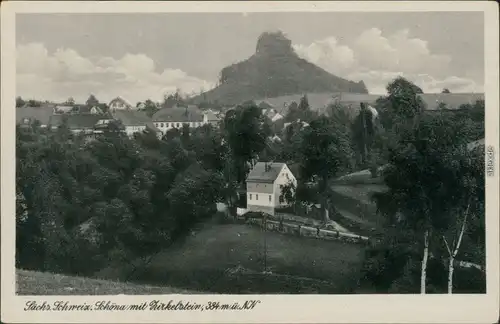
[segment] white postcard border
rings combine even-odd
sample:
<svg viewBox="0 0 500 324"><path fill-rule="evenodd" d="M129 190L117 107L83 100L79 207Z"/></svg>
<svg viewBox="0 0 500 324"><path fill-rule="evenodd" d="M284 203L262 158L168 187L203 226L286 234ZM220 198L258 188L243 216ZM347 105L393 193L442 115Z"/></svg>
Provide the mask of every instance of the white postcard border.
<svg viewBox="0 0 500 324"><path fill-rule="evenodd" d="M448 1L433 2L427 1L408 2L375 1L316 2L312 1L250 2L141 2L53 1L2 2L1 11L1 95L1 218L1 241L2 247L1 260L2 300L1 315L2 322L64 323L68 322L133 323L141 322L190 323L199 322L256 323L260 322L285 323L289 322L312 323L352 322L357 323L424 323L428 322L445 323L495 323L499 317L499 202L499 160L499 114L498 6L496 2ZM420 11L484 11L485 48L486 146L495 147L495 175L486 179L487 191L486 196L487 294L481 295L181 295L158 296L154 295L132 296L16 296L14 260L15 246L15 149L14 137L15 121L15 19L15 13L71 13L98 12L102 13L149 12L267 12L272 11L302 12L343 11L387 12ZM196 302L217 301L228 303L253 299L262 301L253 311L229 311L207 312L183 311L59 312L30 312L22 311L27 300L48 301L65 300L75 303L92 303L99 300L110 300L116 303L137 303L155 299L166 301L172 299Z"/></svg>

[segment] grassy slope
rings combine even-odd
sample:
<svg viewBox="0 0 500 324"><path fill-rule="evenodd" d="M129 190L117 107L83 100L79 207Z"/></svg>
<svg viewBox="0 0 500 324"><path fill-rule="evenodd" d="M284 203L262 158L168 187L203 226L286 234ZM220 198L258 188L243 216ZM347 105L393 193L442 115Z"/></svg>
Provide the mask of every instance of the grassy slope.
<svg viewBox="0 0 500 324"><path fill-rule="evenodd" d="M165 287L142 285L86 278L23 270L16 270L16 281L17 285L16 290L17 294L24 295L107 295L126 294L130 295L141 294L191 294L196 293L190 291Z"/></svg>
<svg viewBox="0 0 500 324"><path fill-rule="evenodd" d="M268 292L302 292L299 288L289 287L297 284L297 280L288 279L281 284L275 283L281 278L263 278L244 280L242 275L235 279L227 275L226 270L241 267L258 272L264 270L264 235L261 229L241 224L219 225L207 224L194 235L155 256L149 265L140 271L134 279L150 283L161 282L165 284L195 289L223 292ZM267 270L277 274L303 277L332 282L330 289L340 292L355 285L363 257L364 247L357 245L296 237L268 232L266 236L267 252ZM98 276L117 278L121 269L105 269Z"/></svg>

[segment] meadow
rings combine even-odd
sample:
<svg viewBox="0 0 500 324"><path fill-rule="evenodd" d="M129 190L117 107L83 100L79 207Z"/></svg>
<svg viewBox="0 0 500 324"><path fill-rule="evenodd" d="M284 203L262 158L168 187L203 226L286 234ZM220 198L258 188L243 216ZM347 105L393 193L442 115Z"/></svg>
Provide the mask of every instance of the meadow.
<svg viewBox="0 0 500 324"><path fill-rule="evenodd" d="M364 247L359 245L297 237L271 232L265 232L261 229L242 224L216 224L208 221L189 236L152 257L149 263L142 266L131 274L126 265L102 270L96 275L104 278L125 279L146 284L167 285L185 289L190 289L220 293L350 293L356 288L364 255Z"/></svg>

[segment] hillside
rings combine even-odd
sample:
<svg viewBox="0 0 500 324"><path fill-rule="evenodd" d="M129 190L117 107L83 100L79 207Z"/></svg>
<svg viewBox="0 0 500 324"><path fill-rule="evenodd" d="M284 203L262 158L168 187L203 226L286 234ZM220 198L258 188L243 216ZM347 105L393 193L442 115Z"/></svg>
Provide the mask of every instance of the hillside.
<svg viewBox="0 0 500 324"><path fill-rule="evenodd" d="M126 294L130 295L143 294L195 294L198 292L189 291L167 287L163 287L132 284L112 281L70 276L41 272L22 270L17 269L16 272L16 293L20 295L107 295Z"/></svg>
<svg viewBox="0 0 500 324"><path fill-rule="evenodd" d="M267 98L293 94L310 93L344 92L361 93L368 93L363 81L357 82L346 80L331 74L319 67L299 57L292 48L291 43L280 31L276 33L264 33L258 38L255 54L243 61L223 68L220 74L219 86L192 99L195 104L203 101L212 102L217 102L221 104L237 104L247 100L259 98Z"/></svg>

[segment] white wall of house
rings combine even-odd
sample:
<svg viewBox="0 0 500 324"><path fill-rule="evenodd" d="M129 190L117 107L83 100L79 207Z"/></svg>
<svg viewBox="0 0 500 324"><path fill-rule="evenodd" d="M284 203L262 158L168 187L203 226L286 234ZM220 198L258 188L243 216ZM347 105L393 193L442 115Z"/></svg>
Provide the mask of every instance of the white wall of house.
<svg viewBox="0 0 500 324"><path fill-rule="evenodd" d="M164 133L173 128L182 129L183 125L184 124L188 124L190 128L195 128L203 126L206 122L175 122L159 121L155 121L154 124L156 127Z"/></svg>
<svg viewBox="0 0 500 324"><path fill-rule="evenodd" d="M291 182L295 185L296 188L297 184L297 181L290 169L285 165L284 165L281 170L277 178L274 183L274 201L276 202L275 207L286 205L286 203L280 203L279 198L281 196L282 190L281 186L283 186Z"/></svg>
<svg viewBox="0 0 500 324"><path fill-rule="evenodd" d="M257 206L270 207L274 207L275 205L275 196L273 192L269 193L265 193L254 191L250 192L247 192L247 206L251 206L252 205ZM269 183L268 186L273 186L273 184ZM265 184L260 184L263 185Z"/></svg>
<svg viewBox="0 0 500 324"><path fill-rule="evenodd" d="M134 133L141 132L145 130L146 128L146 126L144 125L137 126L137 125L135 126L125 126L125 133L129 136L133 136Z"/></svg>
<svg viewBox="0 0 500 324"><path fill-rule="evenodd" d="M110 122L114 120L112 119L101 119L95 124L98 125L106 125L110 123Z"/></svg>

